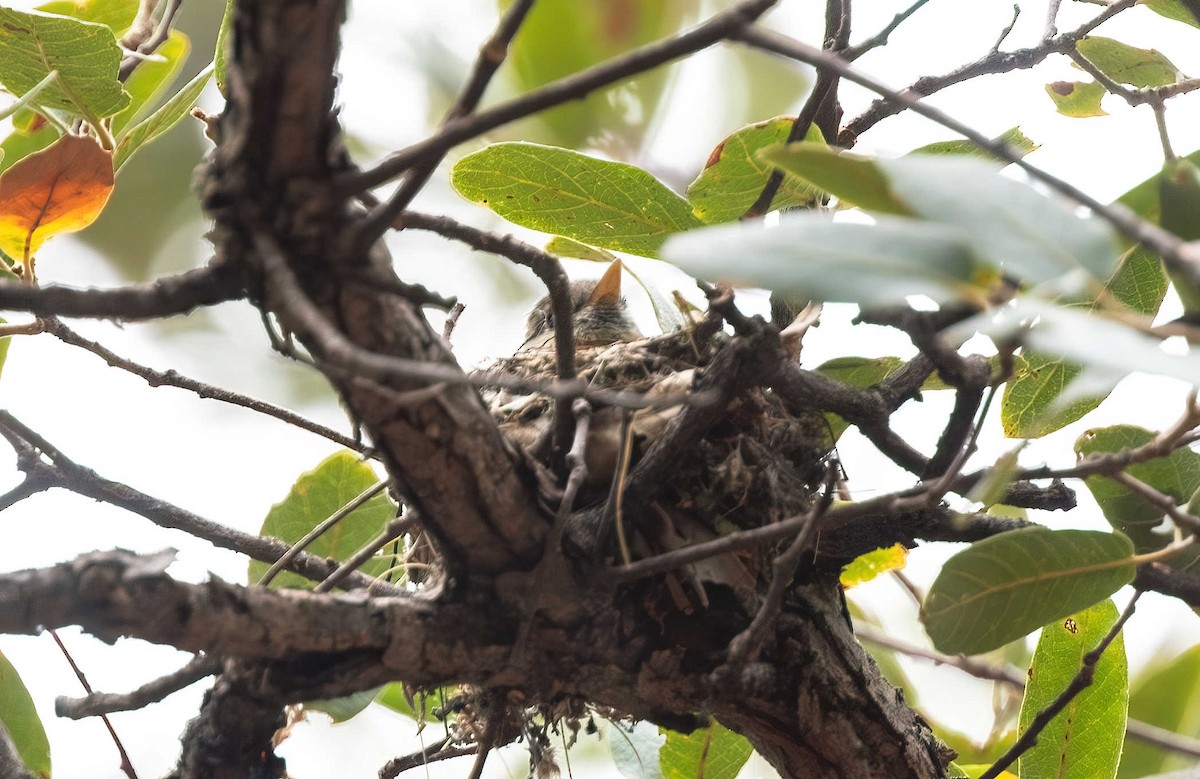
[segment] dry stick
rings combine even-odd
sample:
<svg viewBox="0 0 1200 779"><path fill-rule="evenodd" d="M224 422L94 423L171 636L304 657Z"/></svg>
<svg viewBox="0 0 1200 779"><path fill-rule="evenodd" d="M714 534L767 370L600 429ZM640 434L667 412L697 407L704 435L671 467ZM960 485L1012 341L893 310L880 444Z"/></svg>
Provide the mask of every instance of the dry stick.
<svg viewBox="0 0 1200 779"><path fill-rule="evenodd" d="M288 545L278 540L248 534L201 517L172 504L150 496L124 484L103 478L90 469L77 464L35 432L4 410L0 409L0 435L18 449L33 447L51 460L50 465L37 458L20 464L57 486L83 496L114 505L144 517L160 527L178 530L222 548L228 549L266 563L272 563L288 551ZM306 553L297 556L292 562L291 571L315 581L323 580L337 568L325 559ZM347 577L352 588L366 588L376 584L372 578L360 573Z"/></svg>
<svg viewBox="0 0 1200 779"><path fill-rule="evenodd" d="M1059 696L1037 714L1026 730L1010 748L982 775L979 779L995 779L1025 752L1035 745L1040 734L1053 719L1058 714L1081 692L1092 683L1096 664L1103 653L1120 632L1126 622L1132 615L1143 590L1136 590L1131 600L1108 634L1090 651L1083 657L1080 671L1075 676Z"/></svg>
<svg viewBox="0 0 1200 779"><path fill-rule="evenodd" d="M62 718L78 719L122 711L138 710L150 704L159 702L171 694L217 672L220 667L220 660L208 655L198 655L178 670L154 680L128 693L92 693L82 698L58 697L55 701L55 713Z"/></svg>
<svg viewBox="0 0 1200 779"><path fill-rule="evenodd" d="M893 19L882 29L878 33L851 47L842 52L842 56L849 61L854 61L870 50L887 44L890 36L900 25L926 4L929 0L917 0L909 8L895 15Z"/></svg>
<svg viewBox="0 0 1200 779"><path fill-rule="evenodd" d="M1025 689L1025 676L1020 672L982 662L963 655L949 656L899 640L884 632L861 624L855 624L855 635L861 640L907 656L954 668L977 678L1001 683L1019 690ZM1187 756L1200 757L1200 740L1190 738L1139 720L1129 719L1126 726L1127 735L1144 743Z"/></svg>
<svg viewBox="0 0 1200 779"><path fill-rule="evenodd" d="M454 330L457 324L459 318L465 309L464 304L456 302L451 308L447 315L443 328L442 336L449 344Z"/></svg>
<svg viewBox="0 0 1200 779"><path fill-rule="evenodd" d="M100 715L102 720L112 739L120 757L120 769L131 779L137 779L137 775L126 751L111 722L107 715ZM49 629L47 631L54 641L84 689L90 695L94 694L90 684L55 630Z"/></svg>
<svg viewBox="0 0 1200 779"><path fill-rule="evenodd" d="M380 779L395 779L402 772L452 758L475 754L478 750L479 746L475 744L459 747L447 746L449 742L445 741L436 746L427 748L416 753L389 761L379 772Z"/></svg>
<svg viewBox="0 0 1200 779"><path fill-rule="evenodd" d="M370 449L352 438L332 429L309 420L285 408L183 376L173 370L161 372L121 357L97 342L87 339L71 329L55 316L43 319L45 330L69 345L81 348L98 356L111 366L126 371L142 378L153 387L170 386L194 392L202 398L211 399L257 412L277 419L295 427L314 433L342 446L366 454Z"/></svg>
<svg viewBox="0 0 1200 779"><path fill-rule="evenodd" d="M594 91L671 61L704 49L730 37L732 33L753 22L776 4L777 0L744 0L736 5L711 17L703 23L685 33L638 49L554 82L520 97L451 122L434 135L397 152L370 170L346 175L339 183L338 190L344 196L349 197L389 181L423 159L438 154L505 124L560 104L584 97Z"/></svg>
<svg viewBox="0 0 1200 779"><path fill-rule="evenodd" d="M443 129L451 122L473 113L495 73L506 58L509 46L525 19L535 0L516 0L504 15L491 36L480 49L471 74L455 102L447 112L440 125ZM408 171L405 180L387 202L373 209L359 227L358 239L364 247L375 241L388 229L424 186L443 158L448 148L428 156Z"/></svg>
<svg viewBox="0 0 1200 779"><path fill-rule="evenodd" d="M749 45L835 73L962 135L978 147L1022 169L1032 177L1064 195L1086 206L1130 239L1140 243L1160 255L1169 268L1181 274L1200 287L1200 247L1192 246L1166 230L1139 217L1126 207L1118 204L1104 204L1073 185L1048 173L1025 160L1005 143L993 141L977 131L910 95L898 92L857 71L841 58L788 37L757 26L749 26L733 34L734 38Z"/></svg>
<svg viewBox="0 0 1200 779"><path fill-rule="evenodd" d="M274 562L258 582L258 586L266 586L306 548L356 510L387 488L387 480L372 485L318 524L291 546L284 555Z"/></svg>

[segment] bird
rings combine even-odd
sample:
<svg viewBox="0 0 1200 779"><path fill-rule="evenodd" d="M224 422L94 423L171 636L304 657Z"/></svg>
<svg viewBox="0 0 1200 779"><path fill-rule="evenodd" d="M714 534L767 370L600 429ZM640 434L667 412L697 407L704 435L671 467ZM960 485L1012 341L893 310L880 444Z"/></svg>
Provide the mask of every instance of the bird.
<svg viewBox="0 0 1200 779"><path fill-rule="evenodd" d="M616 259L597 281L582 280L571 282L569 287L573 318L572 328L577 346L601 346L639 340L644 337L629 313L627 303L621 292L622 263ZM545 348L553 345L555 332L551 298L547 295L538 302L528 316L526 324L526 339L520 350Z"/></svg>

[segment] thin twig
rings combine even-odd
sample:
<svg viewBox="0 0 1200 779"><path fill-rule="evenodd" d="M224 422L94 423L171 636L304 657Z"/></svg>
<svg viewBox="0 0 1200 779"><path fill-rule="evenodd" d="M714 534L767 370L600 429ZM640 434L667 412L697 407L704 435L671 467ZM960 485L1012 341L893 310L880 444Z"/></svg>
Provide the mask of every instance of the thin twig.
<svg viewBox="0 0 1200 779"><path fill-rule="evenodd" d="M282 571L290 565L297 555L347 517L386 489L388 481L384 480L376 483L362 492L314 527L299 540L292 544L286 553L274 562L258 582L258 586L267 586Z"/></svg>
<svg viewBox="0 0 1200 779"><path fill-rule="evenodd" d="M842 56L849 61L854 61L869 51L887 44L890 36L898 27L930 0L916 0L913 4L903 11L896 14L888 24L878 32L859 43L842 52Z"/></svg>
<svg viewBox="0 0 1200 779"><path fill-rule="evenodd" d="M173 370L158 371L124 358L96 342L81 336L56 317L51 316L44 319L46 331L68 344L81 348L98 356L109 365L140 377L153 387L170 386L193 392L202 398L211 399L267 415L300 429L316 434L342 446L366 455L370 451L368 447L348 436L300 416L285 408L184 376Z"/></svg>
<svg viewBox="0 0 1200 779"><path fill-rule="evenodd" d="M454 330L457 324L459 318L465 310L465 305L457 302L451 308L443 325L442 337L449 344Z"/></svg>
<svg viewBox="0 0 1200 779"><path fill-rule="evenodd" d="M102 714L101 718L120 756L120 769L131 779L137 779L137 775L126 751L109 718ZM46 631L56 644L82 686L88 695L94 694L89 682L55 630L50 629Z"/></svg>
<svg viewBox="0 0 1200 779"><path fill-rule="evenodd" d="M1013 745L985 772L981 775L979 779L995 779L1022 755L1036 744L1040 734L1048 725L1075 697L1092 683L1096 665L1103 653L1121 631L1125 623L1133 614L1142 591L1136 590L1128 605L1111 629L1098 644L1083 657L1080 670L1062 692L1051 703L1041 710Z"/></svg>
<svg viewBox="0 0 1200 779"><path fill-rule="evenodd" d="M342 580L370 560L375 554L386 546L410 531L416 524L413 518L408 516L394 518L377 537L358 550L339 566L336 570L314 587L313 592L318 593L328 592L340 584Z"/></svg>

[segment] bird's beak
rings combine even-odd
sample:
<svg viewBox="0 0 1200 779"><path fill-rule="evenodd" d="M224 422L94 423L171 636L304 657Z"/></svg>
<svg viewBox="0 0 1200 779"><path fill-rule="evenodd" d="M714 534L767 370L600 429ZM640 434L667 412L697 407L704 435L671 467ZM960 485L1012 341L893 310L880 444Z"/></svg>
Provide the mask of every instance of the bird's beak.
<svg viewBox="0 0 1200 779"><path fill-rule="evenodd" d="M597 283L585 305L619 305L621 301L621 285L622 264L620 259L613 261Z"/></svg>

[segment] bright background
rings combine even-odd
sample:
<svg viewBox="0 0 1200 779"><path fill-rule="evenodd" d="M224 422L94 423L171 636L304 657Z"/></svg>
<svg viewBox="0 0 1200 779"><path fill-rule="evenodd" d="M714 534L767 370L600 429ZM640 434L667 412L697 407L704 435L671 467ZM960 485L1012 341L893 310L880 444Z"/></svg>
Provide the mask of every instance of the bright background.
<svg viewBox="0 0 1200 779"><path fill-rule="evenodd" d="M271 505L283 498L296 478L336 450L334 444L262 416L169 388L155 389L90 355L46 336L14 341L0 386L0 404L83 465L216 521L255 533ZM428 134L495 22L493 0L358 0L347 22L339 101L355 155L365 164ZM104 219L79 237L59 238L42 249L38 269L44 283L115 285L196 267L206 260L205 224L188 189L188 172L208 149L196 123L187 122L131 162ZM1037 69L974 80L936 95L931 102L990 136L1016 125L1043 146L1028 159L1107 201L1156 172L1162 158L1151 113L1106 97L1107 117L1077 121L1057 114L1042 87L1049 81L1081 78L1064 57L1053 57ZM180 319L149 325L80 321L71 325L126 357L278 403L340 430L350 427L319 376L270 352L257 315L248 304L226 304ZM4 511L0 571L46 566L94 549L180 550L173 574L197 582L209 575L245 582L245 560L111 507L61 492L38 495ZM468 306L454 333L455 351L468 368L519 345L525 312L542 292L530 273L425 233L389 237L399 275L461 299ZM630 158L681 191L722 138L746 122L797 111L797 93L751 97L725 79L730 47L719 47L672 68L671 106L653 122L645 147ZM898 88L923 75L947 72L986 53L1013 15L1011 2L933 0L892 36L892 44L861 59L861 69ZM58 777L119 777L114 750L99 720L62 721L53 715L54 696L80 694L79 686L48 637L2 637L0 648L18 667L43 713ZM330 727L319 713L298 727L281 750L295 778L372 776L387 759L417 748L412 721L373 708L349 723ZM1185 386L1133 375L1088 418L1026 448L1022 462L1068 465L1073 441L1087 427L1123 422L1160 429L1182 411ZM141 777L161 776L174 764L183 723L196 711L205 685L198 684L147 710L112 717ZM112 648L70 629L62 634L96 690L127 691L184 663L185 654L128 640ZM903 660L931 717L983 738L991 722L990 686L954 670ZM1126 632L1133 667L1200 641L1200 624L1180 603L1150 594ZM804 346L809 367L836 355L912 355L907 339L890 330L847 326L853 310L834 305ZM1137 7L1100 31L1137 46L1160 48L1188 75L1200 75L1198 32ZM913 482L850 432L839 445L856 496L867 497ZM889 632L917 643L923 639L912 602L889 577L854 590L852 599L884 620ZM864 135L856 150L892 156L954 134L907 113ZM456 197L443 169L416 202L421 210L454 215L472 224L543 241ZM950 400L928 392L923 403L909 405L893 420L898 433L931 452ZM181 83L208 61L222 4L195 2L184 6L181 25L192 36L195 52ZM768 23L810 43L820 42L822 2L782 0ZM1198 100L1188 96L1173 102L1168 116L1177 152L1200 149ZM855 42L883 27L907 2L856 3ZM1080 484L1081 507L1073 513L1035 516L1052 527L1108 528ZM1045 3L1029 3L1004 48L1035 45L1044 27ZM916 549L906 573L925 587L954 545ZM606 744L593 741L571 759L576 776L611 774ZM696 297L686 277L651 260L634 261L636 269ZM995 424L985 429L976 465L986 464L1010 447ZM525 775L525 759L518 748L489 763L489 776ZM1099 11L1094 4L1065 2L1058 28L1070 30ZM849 84L841 89L847 117L860 113L871 97ZM21 479L9 456L0 452L0 491ZM647 302L629 287L630 302L648 330L654 326ZM439 765L430 774L458 777L469 769L463 759ZM571 261L567 271L576 277L599 275L597 265ZM751 292L740 298L747 310L763 312L765 297ZM200 101L207 111L221 110L215 89ZM488 140L523 137L507 127ZM488 100L506 89L500 79Z"/></svg>

